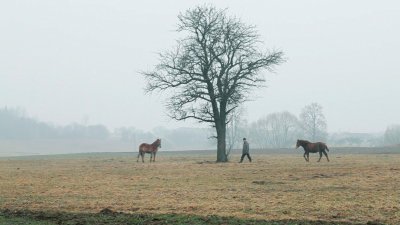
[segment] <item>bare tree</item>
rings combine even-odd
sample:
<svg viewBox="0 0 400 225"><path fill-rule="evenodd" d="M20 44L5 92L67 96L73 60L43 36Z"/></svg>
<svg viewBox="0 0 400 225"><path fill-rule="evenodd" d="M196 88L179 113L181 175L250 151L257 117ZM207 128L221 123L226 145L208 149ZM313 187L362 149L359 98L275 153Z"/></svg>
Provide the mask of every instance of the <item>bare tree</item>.
<svg viewBox="0 0 400 225"><path fill-rule="evenodd" d="M316 103L311 103L313 104L307 105L305 106L302 111L300 115L300 123L304 133L304 137L313 141L326 139L327 135L327 123L320 104Z"/></svg>
<svg viewBox="0 0 400 225"><path fill-rule="evenodd" d="M226 14L226 10L219 10L211 6L198 6L179 15L178 32L183 33L182 39L178 40L176 48L160 54L160 63L156 66L154 71L143 73L147 81L146 92L172 90L166 104L170 117L177 120L195 119L200 122L209 123L216 129L217 147L217 162L227 162L226 145L226 126L230 121L230 115L239 105L248 100L249 93L254 88L261 87L266 79L260 74L264 70L271 70L273 66L282 62L283 53L279 51L271 52L261 52L260 39L254 26L247 25L235 17L230 17Z"/></svg>
<svg viewBox="0 0 400 225"><path fill-rule="evenodd" d="M387 128L384 134L384 141L385 145L399 145L400 143L400 125L392 125L388 127Z"/></svg>
<svg viewBox="0 0 400 225"><path fill-rule="evenodd" d="M298 131L298 120L295 115L294 115L289 112L285 111L283 112L273 113L266 116L260 119L253 125L254 130L254 134L253 138L258 138L257 142L264 148L269 147L273 147L278 148L287 147L293 145L293 141Z"/></svg>
<svg viewBox="0 0 400 225"><path fill-rule="evenodd" d="M293 144L293 139L295 135L298 130L298 121L296 117L292 114L286 111L282 112L274 113L267 116L268 125L269 129L269 136L271 145L278 148L287 147Z"/></svg>
<svg viewBox="0 0 400 225"><path fill-rule="evenodd" d="M259 148L264 149L270 147L270 142L268 138L268 124L267 117L262 117L256 121L251 123L249 131L249 135L250 137L251 135L252 139L253 146L257 146Z"/></svg>

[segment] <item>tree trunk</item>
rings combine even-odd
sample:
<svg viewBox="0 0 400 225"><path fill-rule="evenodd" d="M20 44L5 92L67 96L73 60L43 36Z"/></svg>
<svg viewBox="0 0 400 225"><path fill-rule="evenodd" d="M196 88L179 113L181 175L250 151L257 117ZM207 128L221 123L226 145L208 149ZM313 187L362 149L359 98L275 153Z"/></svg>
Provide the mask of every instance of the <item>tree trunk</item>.
<svg viewBox="0 0 400 225"><path fill-rule="evenodd" d="M216 127L217 131L217 162L226 162L228 161L226 151L226 125L224 124Z"/></svg>

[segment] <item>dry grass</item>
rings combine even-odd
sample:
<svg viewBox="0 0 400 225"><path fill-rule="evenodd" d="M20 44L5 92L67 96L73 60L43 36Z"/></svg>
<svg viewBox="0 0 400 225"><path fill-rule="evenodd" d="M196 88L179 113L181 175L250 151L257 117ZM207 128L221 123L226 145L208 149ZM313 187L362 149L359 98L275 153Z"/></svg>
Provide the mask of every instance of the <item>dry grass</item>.
<svg viewBox="0 0 400 225"><path fill-rule="evenodd" d="M360 222L378 221L390 224L400 224L400 154L385 154L331 155L331 162L327 163L324 158L320 163L316 163L317 155L311 155L311 163L306 163L301 154L291 155L263 154L253 155L254 162L237 164L238 155L233 156L233 162L220 164L207 162L214 160L215 152L208 155L182 154L167 154L159 153L156 163L136 163L135 155L122 154L86 155L40 158L18 158L0 159L0 209L52 210L74 212L97 212L108 207L116 211L131 213L168 213L230 216L271 220L293 219L300 220L318 220Z"/></svg>

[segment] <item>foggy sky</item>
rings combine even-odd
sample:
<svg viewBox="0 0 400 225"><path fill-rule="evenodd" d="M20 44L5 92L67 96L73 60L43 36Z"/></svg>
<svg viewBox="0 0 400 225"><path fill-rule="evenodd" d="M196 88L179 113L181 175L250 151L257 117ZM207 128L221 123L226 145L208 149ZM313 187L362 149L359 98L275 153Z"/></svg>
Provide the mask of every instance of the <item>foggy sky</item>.
<svg viewBox="0 0 400 225"><path fill-rule="evenodd" d="M228 13L239 17L246 23L256 25L266 48L282 50L288 62L276 67L275 73L266 73L267 87L253 92L253 101L245 104L247 121L252 122L267 114L286 110L298 115L305 105L315 102L323 105L329 132L345 131L350 132L382 132L389 124L400 124L400 56L400 3L396 1L366 1L362 0L344 1L306 0L294 1L187 1L183 0L133 1L80 0L62 1L45 0L33 1L10 0L0 2L0 107L19 107L25 109L28 115L43 121L62 125L74 122L93 124L103 124L111 128L131 126L148 131L160 125L169 128L199 126L195 121L174 122L166 116L162 95L146 95L143 90L145 83L140 71L152 70L157 61L157 53L172 48L177 37L175 30L179 12L209 2L220 8L228 8Z"/></svg>

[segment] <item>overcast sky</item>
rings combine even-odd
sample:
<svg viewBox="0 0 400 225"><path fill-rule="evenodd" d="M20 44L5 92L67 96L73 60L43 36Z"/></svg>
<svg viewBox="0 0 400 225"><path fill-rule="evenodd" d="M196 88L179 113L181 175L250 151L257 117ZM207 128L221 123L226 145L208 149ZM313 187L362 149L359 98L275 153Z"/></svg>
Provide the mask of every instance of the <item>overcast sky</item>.
<svg viewBox="0 0 400 225"><path fill-rule="evenodd" d="M211 2L219 8L228 8L228 13L240 17L246 23L256 25L266 48L283 50L288 62L277 67L274 74L266 73L268 87L253 92L254 100L246 104L246 118L250 123L270 113L286 110L298 115L305 105L316 102L323 106L329 132L345 131L352 132L383 132L389 124L400 124L400 5L398 1L333 0L329 1L317 0L287 1L283 0L265 1L222 0L214 1L160 0L143 1L105 0L71 0L67 1L41 0L35 1L5 0L0 2L0 107L19 107L25 109L28 115L47 122L63 125L75 122L93 124L103 124L109 127L133 126L139 129L148 130L161 126L172 128L178 127L197 126L192 122L173 122L166 116L162 95L145 95L143 76L138 72L152 69L157 62L157 52L170 49L175 45L177 16L181 12L200 4Z"/></svg>

